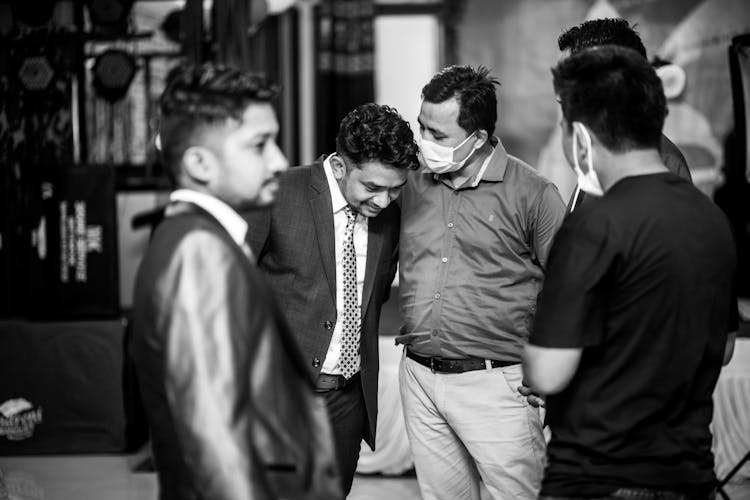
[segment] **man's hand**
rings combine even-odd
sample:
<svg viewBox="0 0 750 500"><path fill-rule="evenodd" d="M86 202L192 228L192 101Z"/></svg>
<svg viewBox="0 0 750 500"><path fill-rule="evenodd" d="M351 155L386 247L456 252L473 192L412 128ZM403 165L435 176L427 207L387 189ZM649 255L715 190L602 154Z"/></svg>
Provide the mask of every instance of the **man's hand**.
<svg viewBox="0 0 750 500"><path fill-rule="evenodd" d="M524 385L518 386L518 391L524 396L526 397L529 404L534 407L544 407L545 403L544 399L539 395L534 393L530 388Z"/></svg>

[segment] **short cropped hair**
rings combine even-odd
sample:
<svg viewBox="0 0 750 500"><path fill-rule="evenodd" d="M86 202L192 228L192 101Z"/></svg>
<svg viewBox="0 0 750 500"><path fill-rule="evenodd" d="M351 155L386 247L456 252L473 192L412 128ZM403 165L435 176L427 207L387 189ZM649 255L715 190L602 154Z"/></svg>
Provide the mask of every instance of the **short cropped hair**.
<svg viewBox="0 0 750 500"><path fill-rule="evenodd" d="M591 129L608 150L615 152L623 152L635 149L658 148L660 144L662 129L667 112L666 100L661 81L652 66L637 52L627 48L611 45L606 45L580 51L563 60L552 70L554 88L560 102L563 115L569 128L575 120L581 122Z"/></svg>
<svg viewBox="0 0 750 500"><path fill-rule="evenodd" d="M606 18L589 20L569 29L558 37L558 46L561 51L569 50L571 54L596 46L605 45L616 45L631 48L646 58L646 50L639 35L633 26L629 24L627 20L620 18Z"/></svg>
<svg viewBox="0 0 750 500"><path fill-rule="evenodd" d="M358 166L365 162L376 161L396 168L416 170L419 166L417 155L418 149L413 137L413 133L408 123L400 116L396 110L388 106L371 103L366 103L355 108L344 117L340 124L336 139L337 152L351 160Z"/></svg>
<svg viewBox="0 0 750 500"><path fill-rule="evenodd" d="M459 107L458 125L467 132L473 132L479 129L484 129L489 136L493 136L497 117L497 107L496 86L500 85L499 81L489 75L489 71L486 67L480 66L475 69L469 66L449 66L437 73L422 89L422 96L425 101L436 104L441 103L453 97L457 99Z"/></svg>
<svg viewBox="0 0 750 500"><path fill-rule="evenodd" d="M248 73L229 67L207 63L200 65L180 65L173 69L168 75L165 89L160 99L160 112L159 139L161 157L174 184L179 177L182 156L189 147L200 143L203 134L211 129L226 126L233 120L240 122L244 111L252 103L270 103L278 94L278 87L261 75Z"/></svg>

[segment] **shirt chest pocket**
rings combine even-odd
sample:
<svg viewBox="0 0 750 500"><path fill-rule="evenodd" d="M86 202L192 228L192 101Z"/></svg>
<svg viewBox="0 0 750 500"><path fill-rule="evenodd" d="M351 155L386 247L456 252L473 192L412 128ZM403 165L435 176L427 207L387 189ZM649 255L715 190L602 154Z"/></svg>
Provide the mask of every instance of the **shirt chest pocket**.
<svg viewBox="0 0 750 500"><path fill-rule="evenodd" d="M528 254L529 246L526 240L526 233L518 220L514 220L513 214L503 214L496 212L491 212L481 217L456 221L456 241L458 248L461 252L468 252L490 260L502 259L511 256L516 256Z"/></svg>

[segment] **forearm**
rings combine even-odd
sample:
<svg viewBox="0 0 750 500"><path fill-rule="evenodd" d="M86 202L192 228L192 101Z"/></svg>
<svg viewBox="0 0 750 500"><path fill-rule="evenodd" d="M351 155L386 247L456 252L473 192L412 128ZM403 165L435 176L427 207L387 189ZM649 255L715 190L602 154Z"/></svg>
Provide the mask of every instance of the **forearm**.
<svg viewBox="0 0 750 500"><path fill-rule="evenodd" d="M545 395L557 393L565 389L572 379L578 367L582 350L578 348L550 348L528 345L524 348L523 361L524 382L533 392Z"/></svg>

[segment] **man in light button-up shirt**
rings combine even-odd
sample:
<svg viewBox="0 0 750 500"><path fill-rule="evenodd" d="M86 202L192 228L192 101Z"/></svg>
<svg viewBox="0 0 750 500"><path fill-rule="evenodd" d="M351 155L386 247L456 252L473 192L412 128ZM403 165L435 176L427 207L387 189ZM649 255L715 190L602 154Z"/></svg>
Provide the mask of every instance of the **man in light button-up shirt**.
<svg viewBox="0 0 750 500"><path fill-rule="evenodd" d="M397 342L406 345L400 369L400 382L406 425L423 499L478 499L480 477L493 499L535 499L540 486L545 449L539 410L531 406L517 388L522 385L521 354L529 335L551 241L564 216L565 206L555 186L520 160L507 154L500 140L493 135L497 114L494 81L484 68L450 67L437 74L424 88L419 120L421 135L420 146L424 168L411 174L402 196L402 219L400 255L400 300L405 323Z"/></svg>

